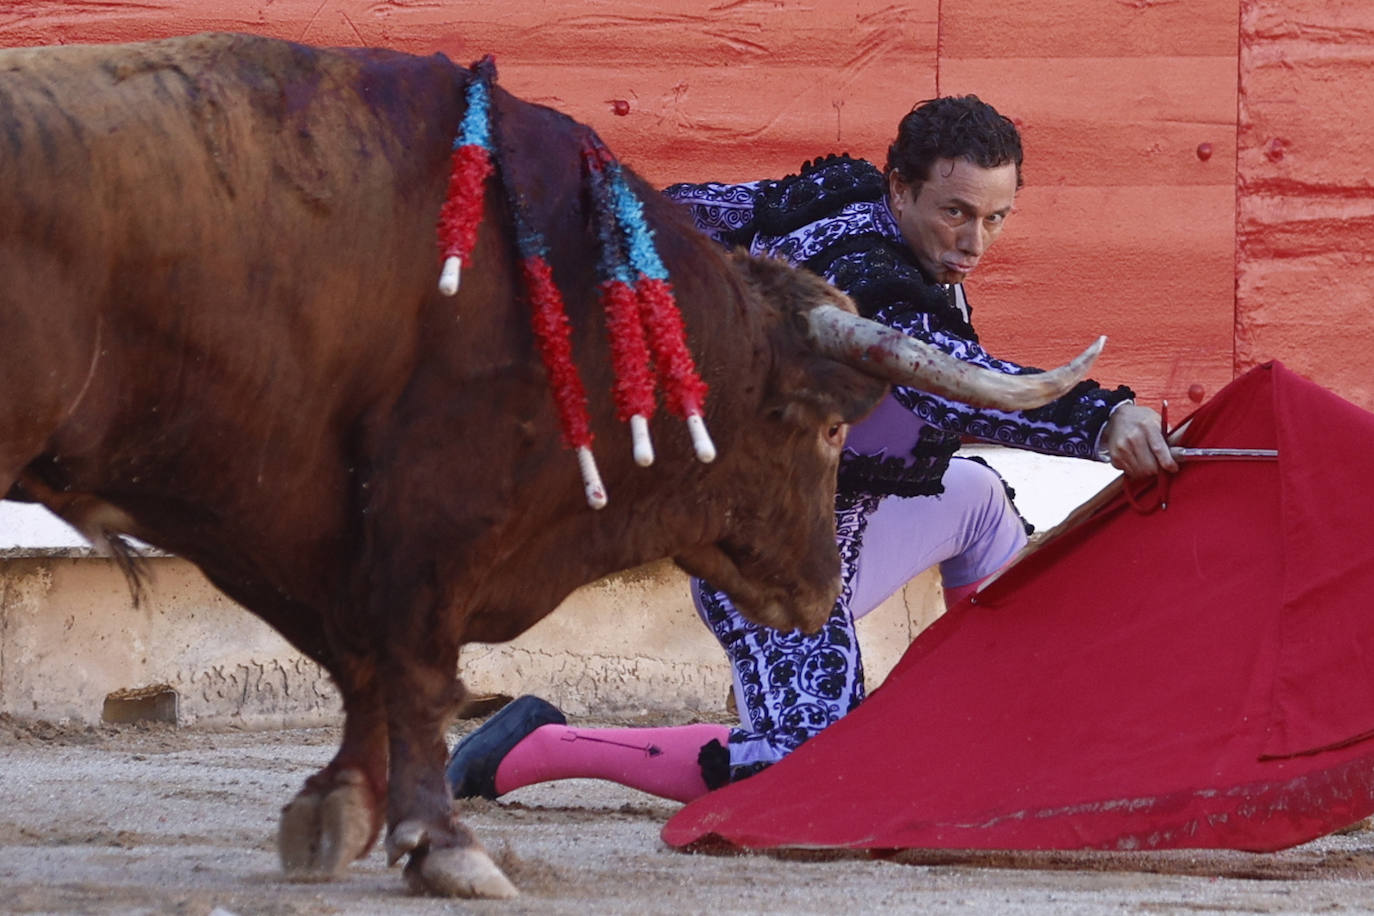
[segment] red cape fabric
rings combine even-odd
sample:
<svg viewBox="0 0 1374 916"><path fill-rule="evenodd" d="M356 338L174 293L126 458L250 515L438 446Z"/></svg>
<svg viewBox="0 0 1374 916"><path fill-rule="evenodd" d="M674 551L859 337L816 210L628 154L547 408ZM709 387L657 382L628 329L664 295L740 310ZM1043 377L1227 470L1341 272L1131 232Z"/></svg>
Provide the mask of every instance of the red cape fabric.
<svg viewBox="0 0 1374 916"><path fill-rule="evenodd" d="M1215 848L1268 851L1307 841L1374 813L1374 563L1374 416L1273 363L1244 375L1193 414L1180 445L1279 449L1279 461L1190 462L1169 482L1166 508L1144 514L1119 496L1022 559L975 598L950 610L916 640L884 684L856 710L775 767L688 804L663 828L663 839L672 846L1021 850Z"/></svg>

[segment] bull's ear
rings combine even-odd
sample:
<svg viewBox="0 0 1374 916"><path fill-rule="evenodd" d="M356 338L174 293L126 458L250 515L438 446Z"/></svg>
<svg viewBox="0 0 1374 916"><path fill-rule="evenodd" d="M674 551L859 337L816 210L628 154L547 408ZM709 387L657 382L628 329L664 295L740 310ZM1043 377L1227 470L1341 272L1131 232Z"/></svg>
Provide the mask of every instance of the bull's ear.
<svg viewBox="0 0 1374 916"><path fill-rule="evenodd" d="M771 388L789 419L809 425L822 425L837 420L848 423L856 422L872 410L888 389L886 383L833 358L814 352L807 338L807 316L811 309L825 304L853 312L847 296L818 275L777 258L754 256L738 251L733 256L736 269L751 288L759 305L772 314L773 371Z"/></svg>
<svg viewBox="0 0 1374 916"><path fill-rule="evenodd" d="M791 384L787 385L786 398L792 407L788 411L795 416L798 411L808 414L811 422L822 425L837 421L852 424L864 418L877 406L888 390L886 383L833 359L808 353L796 373L791 373Z"/></svg>
<svg viewBox="0 0 1374 916"><path fill-rule="evenodd" d="M731 254L736 269L762 302L784 314L795 315L803 314L818 305L828 304L855 311L848 297L822 277L804 268L794 266L779 258L769 256L751 255L741 249Z"/></svg>

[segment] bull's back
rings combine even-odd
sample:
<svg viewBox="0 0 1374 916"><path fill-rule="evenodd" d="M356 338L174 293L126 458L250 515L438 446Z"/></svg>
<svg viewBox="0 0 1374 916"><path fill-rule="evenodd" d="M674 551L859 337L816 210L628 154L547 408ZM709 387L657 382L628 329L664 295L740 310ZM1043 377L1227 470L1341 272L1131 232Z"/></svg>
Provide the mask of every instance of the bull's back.
<svg viewBox="0 0 1374 916"><path fill-rule="evenodd" d="M7 395L0 409L0 486L41 452L54 486L130 496L149 536L159 527L188 532L180 508L208 502L224 529L169 546L187 553L255 535L266 546L302 540L299 519L311 519L321 539L337 538L359 449L357 424L404 388L420 337L420 312L432 289L434 218L443 195L449 141L461 106L454 68L446 60L380 52L334 52L249 36L211 35L134 45L25 49L0 52L0 368Z"/></svg>
<svg viewBox="0 0 1374 916"><path fill-rule="evenodd" d="M0 96L6 154L0 162L0 219L8 246L60 262L71 278L47 295L88 322L96 310L109 322L137 322L150 340L170 338L175 358L193 349L219 353L254 349L257 360L288 356L334 380L364 340L373 345L387 338L368 333L412 316L422 271L429 267L436 179L442 180L444 138L457 112L450 64L403 55L345 54L247 36L212 35L135 45L0 51ZM396 303L409 298L412 315L396 315Z"/></svg>

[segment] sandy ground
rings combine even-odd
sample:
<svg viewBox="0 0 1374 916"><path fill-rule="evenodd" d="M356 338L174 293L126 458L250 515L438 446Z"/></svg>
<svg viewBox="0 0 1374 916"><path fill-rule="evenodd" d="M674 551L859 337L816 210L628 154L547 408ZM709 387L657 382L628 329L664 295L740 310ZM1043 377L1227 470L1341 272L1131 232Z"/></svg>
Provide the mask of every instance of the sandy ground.
<svg viewBox="0 0 1374 916"><path fill-rule="evenodd" d="M658 829L678 806L614 785L580 780L523 789L496 803L469 803L465 816L524 893L510 902L453 901L407 896L399 873L375 850L340 881L324 884L289 884L278 874L274 838L279 807L332 755L338 733L330 727L246 733L144 726L69 728L0 719L0 913L105 914L424 914L446 912L502 913L1012 913L1287 913L1374 912L1374 830L1363 827L1274 855L1190 852L1149 855L942 856L915 864L850 858L822 861L764 856L684 855L662 845Z"/></svg>

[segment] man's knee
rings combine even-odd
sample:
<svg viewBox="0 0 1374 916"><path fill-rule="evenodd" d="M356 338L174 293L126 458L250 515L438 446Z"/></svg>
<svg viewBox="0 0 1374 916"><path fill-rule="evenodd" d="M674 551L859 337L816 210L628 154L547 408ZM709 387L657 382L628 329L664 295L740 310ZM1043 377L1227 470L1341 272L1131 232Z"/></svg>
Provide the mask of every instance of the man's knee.
<svg viewBox="0 0 1374 916"><path fill-rule="evenodd" d="M946 478L946 491L959 501L962 512L961 531L956 535L960 548L955 556L941 564L946 584L956 586L972 583L994 572L1024 546L1030 531L1014 505L1010 490L994 470L981 462L969 459L954 459Z"/></svg>
<svg viewBox="0 0 1374 916"><path fill-rule="evenodd" d="M978 459L953 458L943 479L945 493L951 495L970 506L988 506L1000 509L1004 506L1014 509L1008 488L1002 477L990 466Z"/></svg>

